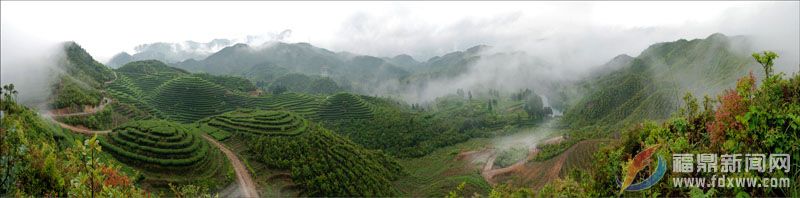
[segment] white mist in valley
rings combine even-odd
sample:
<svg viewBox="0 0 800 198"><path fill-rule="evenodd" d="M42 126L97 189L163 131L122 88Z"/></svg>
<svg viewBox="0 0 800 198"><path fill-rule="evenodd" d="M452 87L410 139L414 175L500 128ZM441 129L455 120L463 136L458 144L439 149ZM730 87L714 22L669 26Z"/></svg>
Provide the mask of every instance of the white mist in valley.
<svg viewBox="0 0 800 198"><path fill-rule="evenodd" d="M563 115L563 114L562 110L559 109L552 106L549 101L548 97L542 94L538 94L540 95L538 96L542 98L543 107L550 107L552 110L552 114L549 116L554 117L558 117Z"/></svg>
<svg viewBox="0 0 800 198"><path fill-rule="evenodd" d="M526 128L512 134L493 138L491 142L491 150L487 150L490 152L481 152L474 156L472 162L475 163L481 163L485 162L495 155L506 155L511 161L518 162L525 159L541 145L546 144L552 144L559 143L564 140L563 134L559 133L558 129L551 127L559 121L556 119L551 119L537 127Z"/></svg>
<svg viewBox="0 0 800 198"><path fill-rule="evenodd" d="M58 64L65 62L65 55L62 46L59 42L52 42L42 38L32 36L15 28L3 25L2 31L2 42L0 42L1 49L0 70L0 84L14 84L15 88L18 92L18 101L22 104L43 108L45 103L49 98L52 91L52 86L56 79L57 74L63 71L59 69Z"/></svg>
<svg viewBox="0 0 800 198"><path fill-rule="evenodd" d="M511 135L499 137L494 139L492 145L499 151L511 149L517 147L522 147L528 149L536 148L537 145L543 142L548 139L552 138L556 134L554 130L545 124L544 126L525 129L517 133ZM555 120L551 120L553 121L548 122L555 122Z"/></svg>

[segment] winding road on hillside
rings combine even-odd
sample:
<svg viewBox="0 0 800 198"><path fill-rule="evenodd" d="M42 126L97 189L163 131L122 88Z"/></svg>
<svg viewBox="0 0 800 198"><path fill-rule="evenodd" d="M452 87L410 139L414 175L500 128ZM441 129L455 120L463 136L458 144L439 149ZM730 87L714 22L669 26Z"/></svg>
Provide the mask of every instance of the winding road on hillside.
<svg viewBox="0 0 800 198"><path fill-rule="evenodd" d="M44 117L53 122L64 128L71 130L75 132L89 135L96 134L101 134L110 133L112 130L92 130L82 126L75 126L64 123L54 119L60 117L77 116L81 116L92 115L105 109L106 106L113 101L109 98L104 97L102 102L97 106L90 108L86 111L74 113L61 113L57 111L50 111L46 113Z"/></svg>
<svg viewBox="0 0 800 198"><path fill-rule="evenodd" d="M57 124L61 127L64 128L71 130L71 131L79 133L88 135L99 134L106 134L111 132L111 130L93 130L80 126L74 126L63 123L56 120L51 117L48 117L48 119Z"/></svg>
<svg viewBox="0 0 800 198"><path fill-rule="evenodd" d="M92 115L105 109L105 107L113 101L110 98L104 97L101 102L101 103L94 107L88 108L81 112L67 113L63 113L57 110L51 111L48 112L48 116L55 117L81 116L90 115Z"/></svg>
<svg viewBox="0 0 800 198"><path fill-rule="evenodd" d="M259 197L258 193L255 186L255 183L252 178L248 171L244 165L235 153L234 153L224 145L205 134L202 134L203 138L210 142L220 149L227 157L231 163L234 168L236 174L237 180L241 194L241 197Z"/></svg>
<svg viewBox="0 0 800 198"><path fill-rule="evenodd" d="M96 134L103 134L110 133L112 130L92 130L82 126L75 126L64 123L59 121L53 118L63 117L76 116L83 116L92 115L104 110L106 106L112 102L112 99L103 96L101 103L94 107L88 108L82 112L68 113L64 113L60 111L56 110L52 110L45 113L45 117L49 120L57 124L63 128L69 129L75 132L89 135ZM104 84L109 84L116 80L118 77L116 72L113 72L114 76L114 79L104 82Z"/></svg>

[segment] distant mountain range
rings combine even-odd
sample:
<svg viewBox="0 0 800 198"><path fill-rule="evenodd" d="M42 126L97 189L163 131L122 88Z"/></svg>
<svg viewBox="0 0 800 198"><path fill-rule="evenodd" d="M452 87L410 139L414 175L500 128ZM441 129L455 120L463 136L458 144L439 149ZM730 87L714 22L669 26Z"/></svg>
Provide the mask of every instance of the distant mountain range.
<svg viewBox="0 0 800 198"><path fill-rule="evenodd" d="M129 62L141 60L158 60L167 63L174 63L189 59L203 59L209 55L223 48L234 44L233 40L223 39L215 39L207 43L203 43L192 41L187 41L179 43L173 43L159 42L139 45L134 48L135 52L132 56L126 52L122 52L112 57L107 64L109 66L113 68L119 67Z"/></svg>
<svg viewBox="0 0 800 198"><path fill-rule="evenodd" d="M476 46L466 50L454 52L422 62L404 54L393 57L377 57L346 52L334 52L305 43L295 43L269 42L256 46L241 43L233 44L228 39L218 39L208 43L200 43L188 41L183 43L165 43L161 42L141 45L136 48L137 53L131 55L123 51L115 56L106 64L114 69L129 62L141 60L158 60L176 67L195 72L203 72L213 74L243 76L256 82L261 81L270 82L276 78L275 73L297 73L310 76L329 77L346 87L350 87L355 90L365 92L371 92L377 85L390 81L396 83L403 79L434 78L442 76L454 76L465 71L478 57L478 53L490 47L484 45ZM416 73L417 77L408 78Z"/></svg>
<svg viewBox="0 0 800 198"><path fill-rule="evenodd" d="M490 46L481 45L420 61L408 55L400 55L393 57L377 57L346 52L335 52L306 43L268 42L258 47L240 43L225 47L204 57L198 56L179 61L173 56L149 56L175 67L192 72L204 72L209 74L238 76L246 78L263 88L281 78L283 82L308 81L329 77L340 87L363 94L414 92L433 86L447 87L453 83L445 79L472 78L474 73L503 76L475 83L481 86L513 86L505 83L509 81L522 82L519 86L538 88L537 92L546 95L557 109L567 109L564 115L578 125L589 125L601 120L657 118L664 118L675 109L680 97L688 91L699 97L705 94L713 95L723 88L732 86L737 78L750 70L756 71L760 69L749 56L751 52L747 38L739 36L730 37L720 34L714 34L704 39L682 40L653 44L636 57L621 54L602 66L592 68L588 78L575 82L563 82L545 74L557 66L524 52L495 53ZM122 54L112 60L137 60L159 51L169 52L175 45L155 44L141 46L149 52L130 56ZM190 45L195 47L208 49L226 44L224 39L204 45ZM293 76L283 77L289 74L302 74ZM503 69L513 64L518 66ZM422 95L427 93L412 93Z"/></svg>

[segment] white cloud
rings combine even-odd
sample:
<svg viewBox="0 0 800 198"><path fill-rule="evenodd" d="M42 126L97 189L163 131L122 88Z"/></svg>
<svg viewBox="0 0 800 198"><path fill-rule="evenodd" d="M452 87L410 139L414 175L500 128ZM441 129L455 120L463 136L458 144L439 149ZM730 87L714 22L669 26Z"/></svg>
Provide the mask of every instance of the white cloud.
<svg viewBox="0 0 800 198"><path fill-rule="evenodd" d="M558 34L579 34L586 31L657 27L678 27L686 24L711 22L722 13L734 8L746 12L759 9L767 2L523 2L6 2L2 3L2 26L13 26L32 33L39 37L54 40L75 40L103 62L119 51L129 50L135 45L154 42L209 41L215 38L241 38L247 35L263 35L288 29L293 30L290 42L306 42L340 51L344 50L373 55L387 56L405 53L413 55L419 59L425 59L433 55L482 43L492 45L504 45L503 40L513 43L552 37ZM781 5L791 5L796 8L797 2L782 2ZM598 35L604 32L591 32Z"/></svg>
<svg viewBox="0 0 800 198"><path fill-rule="evenodd" d="M57 65L63 61L64 55L62 46L59 42L36 37L27 32L12 28L4 27L0 31L1 36L0 43L0 84L4 85L9 84L14 84L15 88L18 92L18 102L25 104L41 104L47 100L51 92L51 85L55 80L54 75L63 71Z"/></svg>

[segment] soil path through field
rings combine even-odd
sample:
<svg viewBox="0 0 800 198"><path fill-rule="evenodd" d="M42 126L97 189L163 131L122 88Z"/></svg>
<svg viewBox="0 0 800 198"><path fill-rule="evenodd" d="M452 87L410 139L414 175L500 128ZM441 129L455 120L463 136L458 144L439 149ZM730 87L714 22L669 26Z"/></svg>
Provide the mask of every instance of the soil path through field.
<svg viewBox="0 0 800 198"><path fill-rule="evenodd" d="M494 179L495 176L508 173L519 169L523 167L528 161L533 159L540 151L538 148L531 148L528 153L527 157L518 161L510 166L502 168L496 169L492 169L495 160L498 154L494 153L487 162L484 168L481 173L481 174L488 183L494 185L497 183Z"/></svg>
<svg viewBox="0 0 800 198"><path fill-rule="evenodd" d="M205 134L204 133L203 137L210 142L220 149L227 157L231 163L234 168L236 175L238 184L242 194L241 193L242 197L259 197L258 193L256 189L255 184L250 174L236 154L235 154L229 149L224 145Z"/></svg>
<svg viewBox="0 0 800 198"><path fill-rule="evenodd" d="M530 148L526 157L507 167L497 169L493 169L494 162L497 157L497 151L492 151L493 153L484 166L483 171L482 169L481 174L487 182L493 185L497 183L493 178L498 175L506 174L515 171L517 171L525 166L526 163L534 158L541 150L535 147ZM564 136L558 136L543 141L542 144L557 144L564 141Z"/></svg>

